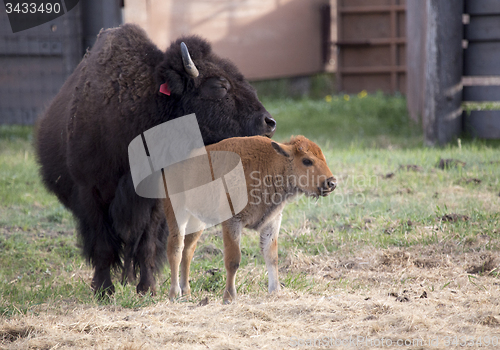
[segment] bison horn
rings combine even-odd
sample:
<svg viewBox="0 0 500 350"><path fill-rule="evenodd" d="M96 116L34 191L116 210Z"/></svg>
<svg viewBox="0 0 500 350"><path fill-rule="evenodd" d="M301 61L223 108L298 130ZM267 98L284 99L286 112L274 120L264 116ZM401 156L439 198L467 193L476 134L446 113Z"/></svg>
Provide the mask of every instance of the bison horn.
<svg viewBox="0 0 500 350"><path fill-rule="evenodd" d="M193 78L198 77L199 73L199 72L191 58L187 47L185 43L181 41L181 49L182 59L185 70L190 76L195 77Z"/></svg>

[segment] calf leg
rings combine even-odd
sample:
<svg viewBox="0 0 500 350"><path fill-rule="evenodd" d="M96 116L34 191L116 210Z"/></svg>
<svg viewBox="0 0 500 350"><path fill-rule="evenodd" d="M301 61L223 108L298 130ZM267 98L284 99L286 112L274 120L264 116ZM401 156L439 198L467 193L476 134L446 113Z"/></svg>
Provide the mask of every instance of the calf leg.
<svg viewBox="0 0 500 350"><path fill-rule="evenodd" d="M191 289L189 284L189 280L190 266L198 241L203 231L202 230L197 232L186 235L184 239L184 248L182 253L181 268L181 272L180 287L183 295L191 295Z"/></svg>
<svg viewBox="0 0 500 350"><path fill-rule="evenodd" d="M261 230L260 237L260 247L264 257L268 274L268 291L271 293L281 289L278 274L278 237L282 216L281 212L277 217L270 222Z"/></svg>
<svg viewBox="0 0 500 350"><path fill-rule="evenodd" d="M235 276L241 261L240 240L242 227L240 221L233 221L229 220L222 224L223 231L224 253L224 259L226 271L226 288L224 292L223 299L224 305L236 300Z"/></svg>
<svg viewBox="0 0 500 350"><path fill-rule="evenodd" d="M179 266L181 262L184 245L184 235L180 231L176 225L169 225L169 235L167 241L167 253L168 261L170 266L171 274L171 287L169 293L169 297L172 301L176 297L181 296L181 290L179 280Z"/></svg>

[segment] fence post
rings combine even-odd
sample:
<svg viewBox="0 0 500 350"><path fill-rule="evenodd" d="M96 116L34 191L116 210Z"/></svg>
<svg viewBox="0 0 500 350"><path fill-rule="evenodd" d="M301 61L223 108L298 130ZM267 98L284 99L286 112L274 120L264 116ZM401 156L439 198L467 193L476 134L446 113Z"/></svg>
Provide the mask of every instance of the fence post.
<svg viewBox="0 0 500 350"><path fill-rule="evenodd" d="M408 0L408 11L413 11L418 15L408 12L409 23L408 27L409 33L417 38L414 42L409 37L408 66L416 71L409 74L408 85L408 96L410 115L415 119L421 112L425 139L428 145L445 144L462 133L462 86L463 50L462 46L463 32L462 16L464 5L464 0L443 1L439 0ZM414 55L416 50L424 51ZM418 80L423 78L423 83Z"/></svg>
<svg viewBox="0 0 500 350"><path fill-rule="evenodd" d="M122 24L121 6L122 0L107 0L103 1L99 0L86 0L81 1L82 7L83 43L83 48L84 52L95 43L97 34L103 29L115 27Z"/></svg>
<svg viewBox="0 0 500 350"><path fill-rule="evenodd" d="M426 142L430 144L444 144L459 136L462 130L462 87L463 53L462 43L463 35L463 24L462 20L463 10L463 0L446 1L438 0L429 0L427 4L427 25L428 31L426 56L428 64L425 71L426 87L425 98L427 103L424 109L424 127Z"/></svg>

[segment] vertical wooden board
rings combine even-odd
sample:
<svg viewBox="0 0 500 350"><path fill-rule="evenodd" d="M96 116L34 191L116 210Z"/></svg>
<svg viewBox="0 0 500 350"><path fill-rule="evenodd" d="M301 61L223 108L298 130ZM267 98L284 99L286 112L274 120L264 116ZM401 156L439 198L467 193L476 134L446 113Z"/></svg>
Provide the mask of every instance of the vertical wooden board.
<svg viewBox="0 0 500 350"><path fill-rule="evenodd" d="M399 92L406 95L407 91L407 81L406 74L404 73L398 73L397 79L398 83L398 87L397 88Z"/></svg>
<svg viewBox="0 0 500 350"><path fill-rule="evenodd" d="M406 60L407 56L406 49L406 45L402 44L398 45L397 44L397 49L398 53L397 56L397 60L396 65L401 66L406 66Z"/></svg>
<svg viewBox="0 0 500 350"><path fill-rule="evenodd" d="M500 110L495 110L493 111L472 111L470 115L465 115L465 128L472 136L480 138L489 139L500 139Z"/></svg>
<svg viewBox="0 0 500 350"><path fill-rule="evenodd" d="M490 85L492 86L464 86L463 91L463 101L487 102L492 101L500 101L500 86Z"/></svg>
<svg viewBox="0 0 500 350"><path fill-rule="evenodd" d="M38 116L42 113L62 86L65 80L69 76L80 61L82 56L81 15L80 6L76 6L69 12L54 20L33 28L13 34L5 12L0 12L0 124L33 124Z"/></svg>
<svg viewBox="0 0 500 350"><path fill-rule="evenodd" d="M406 91L407 97L407 105L411 119L415 121L419 121L421 117L423 110L424 78L425 39L427 30L425 6L422 5L422 0L408 0L407 5L406 31L408 35L406 41L406 59L407 75L406 79L407 83Z"/></svg>
<svg viewBox="0 0 500 350"><path fill-rule="evenodd" d="M500 14L495 16L471 16L469 24L464 26L464 36L466 40L473 41L500 40Z"/></svg>
<svg viewBox="0 0 500 350"><path fill-rule="evenodd" d="M464 50L464 75L471 76L500 75L500 42L470 42L468 48Z"/></svg>
<svg viewBox="0 0 500 350"><path fill-rule="evenodd" d="M389 13L370 13L366 14L343 14L341 33L342 31L342 36L339 41L360 41L365 39L380 38L387 38L391 36L390 25L390 17Z"/></svg>
<svg viewBox="0 0 500 350"><path fill-rule="evenodd" d="M343 67L360 67L383 66L391 66L390 53L390 46L366 46L345 46L341 48L341 53L342 57Z"/></svg>
<svg viewBox="0 0 500 350"><path fill-rule="evenodd" d="M338 0L339 2L340 7L355 7L374 6L384 6L391 5L392 0Z"/></svg>
<svg viewBox="0 0 500 350"><path fill-rule="evenodd" d="M342 91L346 93L358 93L363 90L365 90L371 93L379 91L382 91L386 93L391 93L391 81L390 74L369 74L359 75L343 74L343 87Z"/></svg>
<svg viewBox="0 0 500 350"><path fill-rule="evenodd" d="M465 13L472 15L487 15L500 14L500 1L496 0L465 0Z"/></svg>
<svg viewBox="0 0 500 350"><path fill-rule="evenodd" d="M397 15L397 30L396 37L401 38L405 38L406 36L406 12L398 12Z"/></svg>

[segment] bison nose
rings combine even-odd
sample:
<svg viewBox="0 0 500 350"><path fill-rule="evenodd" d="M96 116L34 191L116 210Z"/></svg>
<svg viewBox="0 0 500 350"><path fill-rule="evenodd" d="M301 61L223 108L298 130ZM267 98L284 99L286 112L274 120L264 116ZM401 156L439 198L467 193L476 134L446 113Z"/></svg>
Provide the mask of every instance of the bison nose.
<svg viewBox="0 0 500 350"><path fill-rule="evenodd" d="M276 128L276 121L269 115L267 116L265 116L264 120L270 132L274 132Z"/></svg>

